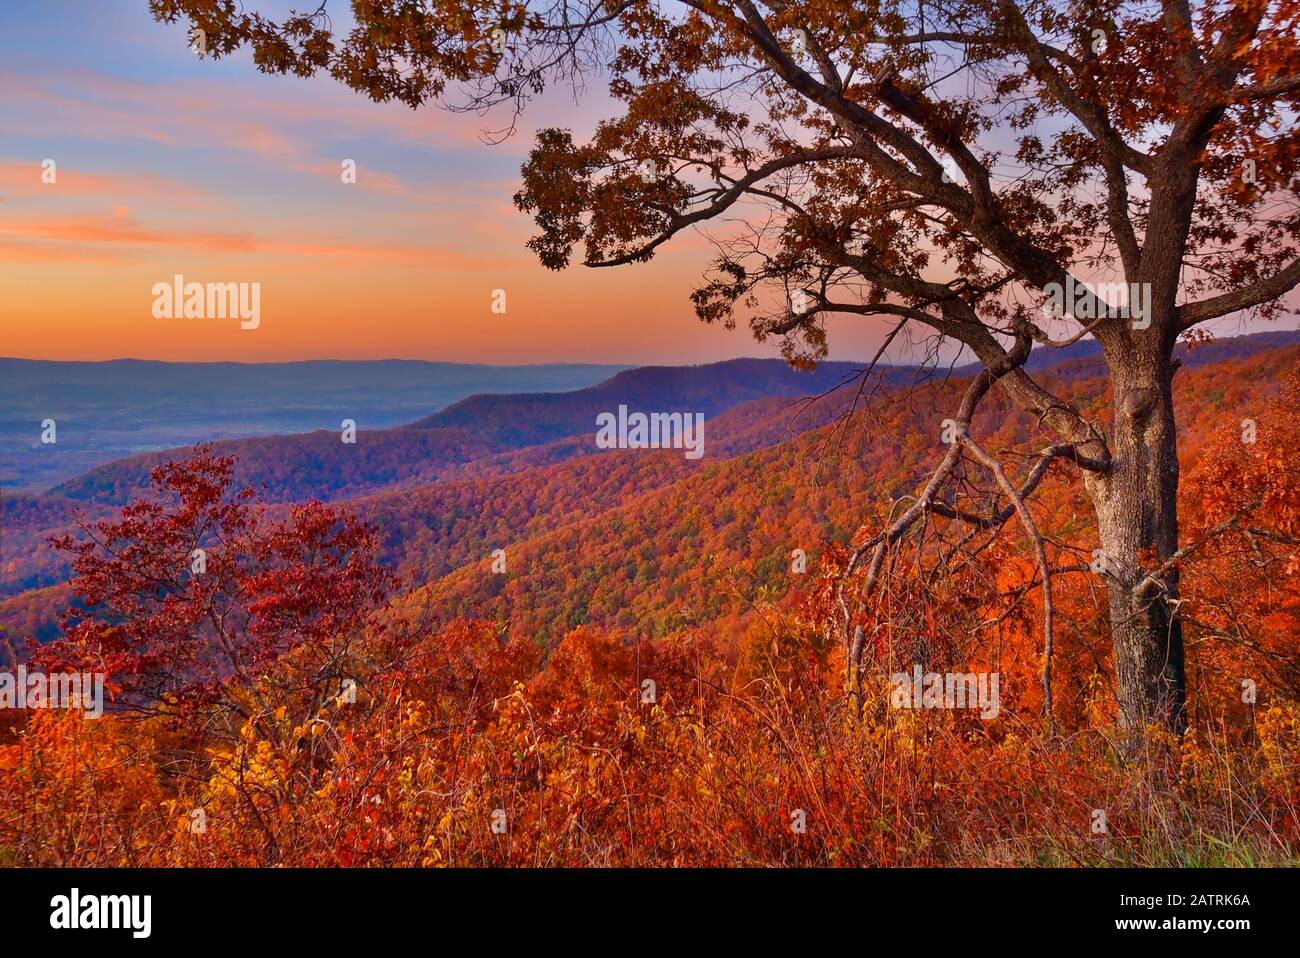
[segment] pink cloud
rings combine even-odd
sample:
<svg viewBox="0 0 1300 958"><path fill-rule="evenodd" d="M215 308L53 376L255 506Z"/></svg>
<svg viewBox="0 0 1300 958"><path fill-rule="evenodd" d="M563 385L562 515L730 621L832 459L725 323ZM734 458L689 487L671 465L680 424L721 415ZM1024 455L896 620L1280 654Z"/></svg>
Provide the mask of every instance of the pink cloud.
<svg viewBox="0 0 1300 958"><path fill-rule="evenodd" d="M311 258L338 258L396 263L431 269L479 270L497 269L517 264L522 258L481 258L452 249L390 244L340 243L273 238L259 239L246 232L222 232L148 228L121 207L110 214L46 216L8 219L0 223L0 244L15 251L19 258L35 261L103 259L122 258L128 250L156 247L201 250L210 253L270 253ZM110 247L95 258L86 244L99 244Z"/></svg>
<svg viewBox="0 0 1300 958"><path fill-rule="evenodd" d="M38 162L0 161L0 199L33 198L96 197L104 199L122 197L151 197L189 205L213 201L213 195L205 189L169 177L147 172L120 174L94 172L66 164L56 166L56 179L53 184L42 181L42 167Z"/></svg>

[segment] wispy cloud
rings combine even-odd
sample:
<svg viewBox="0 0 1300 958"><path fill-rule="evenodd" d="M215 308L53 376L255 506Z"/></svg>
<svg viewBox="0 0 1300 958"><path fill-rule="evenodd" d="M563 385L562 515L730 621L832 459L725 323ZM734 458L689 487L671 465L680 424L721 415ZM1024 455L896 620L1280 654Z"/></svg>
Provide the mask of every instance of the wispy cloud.
<svg viewBox="0 0 1300 958"><path fill-rule="evenodd" d="M209 204L217 200L216 194L202 186L151 172L113 173L96 172L73 165L56 166L55 183L47 183L42 178L42 166L36 161L0 160L0 202L16 199L52 199L92 197L105 200L129 198L152 198L189 206Z"/></svg>
<svg viewBox="0 0 1300 958"><path fill-rule="evenodd" d="M248 231L227 232L146 226L123 207L108 213L85 215L52 215L10 218L0 221L0 240L17 258L43 262L60 260L83 261L97 249L99 260L131 258L139 249L154 248L196 250L214 254L242 254L259 253L312 258L341 258L349 260L376 260L424 268L472 270L503 268L523 262L523 258L479 257L454 249L441 247L320 241L281 237L259 237Z"/></svg>

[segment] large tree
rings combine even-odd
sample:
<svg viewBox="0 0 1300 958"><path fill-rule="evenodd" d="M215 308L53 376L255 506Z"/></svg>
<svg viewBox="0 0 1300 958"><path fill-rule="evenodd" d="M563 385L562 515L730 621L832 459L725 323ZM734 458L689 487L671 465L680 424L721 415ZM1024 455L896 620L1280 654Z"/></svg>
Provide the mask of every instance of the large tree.
<svg viewBox="0 0 1300 958"><path fill-rule="evenodd" d="M877 585L887 549L927 514L991 523L952 506L942 490L965 461L989 468L1010 504L994 520L1019 519L1043 548L1024 500L1053 461L1072 461L1094 506L1108 589L1118 704L1123 725L1135 732L1154 719L1179 728L1185 717L1183 645L1179 616L1176 424L1172 398L1175 341L1202 322L1244 311L1271 315L1300 278L1296 113L1300 105L1300 4L1293 0L1119 2L1040 0L604 0L521 3L510 0L352 0L350 30L338 33L326 5L279 21L227 0L150 0L156 18L189 23L206 54L217 58L250 44L259 68L272 73L325 71L374 99L517 111L550 85L601 75L622 109L582 142L559 128L540 131L515 201L541 228L529 245L550 269L570 265L576 247L584 265L603 268L642 262L682 230L716 220L717 272L692 294L701 319L731 323L743 312L759 337L781 336L789 359L809 363L824 356L826 315L878 316L961 344L985 365L958 409L948 452L912 507L852 555L857 604ZM1045 388L1024 367L1033 344L1059 348L1089 335L1101 345L1113 387L1113 423L1102 429ZM1052 436L1019 488L967 431L978 402L995 385ZM1094 294L1084 280L1123 284L1129 300ZM855 662L861 654L845 604L845 641Z"/></svg>

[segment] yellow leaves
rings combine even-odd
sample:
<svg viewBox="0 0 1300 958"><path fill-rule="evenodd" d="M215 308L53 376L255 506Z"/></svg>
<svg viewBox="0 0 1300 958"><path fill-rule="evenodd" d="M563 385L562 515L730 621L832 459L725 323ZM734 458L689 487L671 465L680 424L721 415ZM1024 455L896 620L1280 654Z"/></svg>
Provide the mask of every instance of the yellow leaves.
<svg viewBox="0 0 1300 958"><path fill-rule="evenodd" d="M1256 723L1256 731L1259 737L1261 751L1266 763L1264 777L1274 785L1300 784L1300 709L1292 703L1272 705L1259 716Z"/></svg>
<svg viewBox="0 0 1300 958"><path fill-rule="evenodd" d="M417 700L408 704L403 725L407 731L416 733L425 731L429 725L429 718L426 704L422 701Z"/></svg>
<svg viewBox="0 0 1300 958"><path fill-rule="evenodd" d="M1206 772L1207 758L1207 753L1201 748L1197 729L1192 728L1184 735L1179 752L1179 779L1185 785L1193 785L1197 783L1197 779ZM1211 763L1213 758L1209 756Z"/></svg>

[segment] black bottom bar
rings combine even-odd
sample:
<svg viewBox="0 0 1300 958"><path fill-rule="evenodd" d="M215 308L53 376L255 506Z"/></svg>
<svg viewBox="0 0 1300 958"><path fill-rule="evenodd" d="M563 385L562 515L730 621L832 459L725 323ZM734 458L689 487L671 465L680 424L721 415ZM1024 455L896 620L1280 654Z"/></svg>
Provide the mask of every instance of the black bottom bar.
<svg viewBox="0 0 1300 958"><path fill-rule="evenodd" d="M589 944L659 951L673 941L691 946L757 944L849 936L862 942L907 939L940 947L950 944L991 947L1007 935L1044 934L1046 942L1083 942L1101 939L1182 942L1193 936L1227 947L1256 935L1293 935L1297 927L1295 870L919 870L861 871L613 871L145 870L8 870L0 873L6 943L43 940L91 945L114 940L127 945L284 943L296 946L398 945L416 936L451 947L466 936L486 947ZM148 895L148 938L135 937L145 926L144 900L100 897ZM71 924L116 923L118 928L71 928Z"/></svg>

